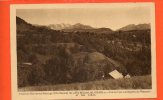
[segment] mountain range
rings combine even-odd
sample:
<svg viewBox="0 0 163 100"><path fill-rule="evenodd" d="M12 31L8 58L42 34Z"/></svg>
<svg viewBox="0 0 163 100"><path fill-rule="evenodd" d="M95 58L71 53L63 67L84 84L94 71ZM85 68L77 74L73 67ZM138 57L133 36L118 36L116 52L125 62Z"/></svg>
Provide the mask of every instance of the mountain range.
<svg viewBox="0 0 163 100"><path fill-rule="evenodd" d="M91 26L87 25L86 25L79 23L73 24L75 25L60 23L62 24L51 24L46 26L38 25L33 25L29 23L28 23L24 20L19 17L16 17L17 29L19 29L19 31L25 31L35 27L43 27L55 30L61 30L67 32L76 32L74 31L83 32L89 32L104 33L108 33L113 32L113 30L109 28L101 27L103 28L95 28ZM134 24L130 24L128 25L123 27L115 31L124 31L139 30L145 30L150 29L150 24L140 24L136 25Z"/></svg>
<svg viewBox="0 0 163 100"><path fill-rule="evenodd" d="M87 25L86 25L79 23L73 25L67 24L61 23L63 24L54 24L48 25L49 28L54 30L58 30L71 31L76 31L87 30L91 31L92 29L92 32L99 31L114 31L109 28L95 28L91 26ZM116 30L117 31L125 31L140 30L146 30L150 29L150 24L140 24L136 25L134 24L130 24L128 25Z"/></svg>
<svg viewBox="0 0 163 100"><path fill-rule="evenodd" d="M75 25L60 23L62 24L51 24L47 26L50 28L56 30L70 29L92 29L94 28L88 25L84 25L80 23L73 24Z"/></svg>
<svg viewBox="0 0 163 100"><path fill-rule="evenodd" d="M104 33L108 33L113 31L109 28L95 28L91 26L82 24L81 23L77 23L73 25L69 24L65 24L63 23L61 24L54 24L48 25L49 28L55 30L61 30L67 32L72 32L76 31L81 32L86 32L84 31L89 32Z"/></svg>

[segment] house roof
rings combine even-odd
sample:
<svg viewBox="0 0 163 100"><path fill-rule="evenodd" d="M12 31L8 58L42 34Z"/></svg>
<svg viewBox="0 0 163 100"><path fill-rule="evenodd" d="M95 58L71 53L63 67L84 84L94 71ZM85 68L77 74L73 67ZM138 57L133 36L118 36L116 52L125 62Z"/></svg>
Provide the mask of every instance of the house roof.
<svg viewBox="0 0 163 100"><path fill-rule="evenodd" d="M116 70L113 71L108 74L115 79L118 79L123 78L123 75L119 72Z"/></svg>

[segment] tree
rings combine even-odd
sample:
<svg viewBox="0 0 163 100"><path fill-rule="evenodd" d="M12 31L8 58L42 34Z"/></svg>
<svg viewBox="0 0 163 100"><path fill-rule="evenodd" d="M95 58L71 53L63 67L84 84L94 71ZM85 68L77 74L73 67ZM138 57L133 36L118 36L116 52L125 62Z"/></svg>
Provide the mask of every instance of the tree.
<svg viewBox="0 0 163 100"><path fill-rule="evenodd" d="M46 62L45 66L44 69L45 67L46 78L48 82L57 84L58 83L64 83L65 80L66 82L66 77L68 69L68 58L67 56L63 56L63 54L60 56L54 56L53 58Z"/></svg>
<svg viewBox="0 0 163 100"><path fill-rule="evenodd" d="M31 69L31 74L29 76L29 81L30 85L41 85L46 84L45 75L44 67L45 66L41 65L42 64L38 62L34 64Z"/></svg>

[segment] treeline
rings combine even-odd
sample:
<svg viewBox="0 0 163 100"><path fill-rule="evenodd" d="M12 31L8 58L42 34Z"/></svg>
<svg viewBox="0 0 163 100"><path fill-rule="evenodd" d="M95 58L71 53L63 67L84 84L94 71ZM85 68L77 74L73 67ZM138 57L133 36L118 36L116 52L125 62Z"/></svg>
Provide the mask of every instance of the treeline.
<svg viewBox="0 0 163 100"><path fill-rule="evenodd" d="M29 60L33 59L35 59L31 61L32 65L28 65L20 64L18 66L18 87L30 86L41 85L48 85L61 84L65 84L79 82L85 82L90 81L103 79L102 75L104 74L108 74L109 71L114 69L114 66L105 60L99 63L81 63L83 62L76 63L76 59L74 59L71 55L67 55L67 53L62 49L60 49L57 55L53 55L52 58L51 58L44 63L44 64L37 59L40 59L33 55L29 56ZM84 59L85 60L84 62L88 61L87 60L86 56ZM104 65L100 65L100 66L98 65L102 63Z"/></svg>

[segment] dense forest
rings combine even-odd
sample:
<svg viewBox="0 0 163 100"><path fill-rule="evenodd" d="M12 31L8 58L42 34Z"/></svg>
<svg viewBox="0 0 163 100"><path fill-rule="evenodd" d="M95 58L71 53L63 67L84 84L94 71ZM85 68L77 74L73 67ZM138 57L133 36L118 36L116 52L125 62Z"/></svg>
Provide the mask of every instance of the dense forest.
<svg viewBox="0 0 163 100"><path fill-rule="evenodd" d="M138 30L122 31L124 30L111 31L111 30L103 32L104 28L90 30L86 29L82 31L76 31L54 30L49 28L45 26L38 26L30 24L26 22L17 16L16 20L17 26L17 57L18 83L18 87L31 86L39 85L60 84L64 84L80 82L84 82L104 79L111 78L108 74L111 71L115 69L122 73L124 76L128 74L132 76L140 76L147 75L151 74L151 46L150 29ZM100 76L105 75L105 78Z"/></svg>

